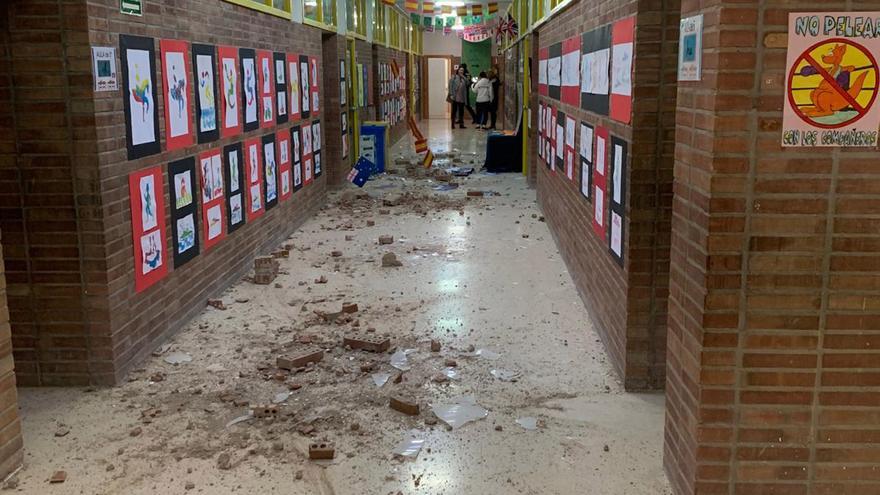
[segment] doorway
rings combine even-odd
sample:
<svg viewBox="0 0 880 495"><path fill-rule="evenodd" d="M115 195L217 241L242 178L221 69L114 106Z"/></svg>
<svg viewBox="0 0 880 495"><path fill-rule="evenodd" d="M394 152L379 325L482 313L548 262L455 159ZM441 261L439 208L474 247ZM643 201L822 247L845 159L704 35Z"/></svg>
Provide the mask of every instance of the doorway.
<svg viewBox="0 0 880 495"><path fill-rule="evenodd" d="M449 114L450 108L446 101L446 97L448 92L448 80L451 74L451 61L447 58L438 58L430 57L428 61L427 87L428 93L428 118L444 119L449 118Z"/></svg>

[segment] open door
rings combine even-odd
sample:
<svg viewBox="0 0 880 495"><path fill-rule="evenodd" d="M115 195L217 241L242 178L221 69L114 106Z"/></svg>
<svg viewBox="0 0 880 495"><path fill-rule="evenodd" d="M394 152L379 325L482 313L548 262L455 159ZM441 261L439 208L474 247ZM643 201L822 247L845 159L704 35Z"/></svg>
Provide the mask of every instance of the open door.
<svg viewBox="0 0 880 495"><path fill-rule="evenodd" d="M428 118L445 119L450 119L450 106L446 101L446 96L448 92L448 82L451 77L451 61L447 58L427 57L428 67L427 73L428 105Z"/></svg>

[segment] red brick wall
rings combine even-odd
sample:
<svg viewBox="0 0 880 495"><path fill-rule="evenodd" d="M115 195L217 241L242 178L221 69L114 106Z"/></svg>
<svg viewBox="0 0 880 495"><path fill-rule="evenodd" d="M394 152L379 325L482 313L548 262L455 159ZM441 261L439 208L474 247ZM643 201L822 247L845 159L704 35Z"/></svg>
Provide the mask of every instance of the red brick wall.
<svg viewBox="0 0 880 495"><path fill-rule="evenodd" d="M532 167L536 175L538 198L548 222L581 295L592 315L617 370L630 390L662 388L665 378L666 309L669 265L672 167L674 135L668 129L674 123L678 17L678 2L649 3L600 1L576 3L538 29L539 47L544 48L592 29L632 15L636 15L636 37L634 55L633 124L628 125L543 96L533 99L533 125L536 133L538 101L543 101L577 120L608 128L611 134L628 142L627 186L623 269L608 253L608 240L597 236L592 229L593 204L581 195L579 177L573 183L560 173L553 173L537 161L536 148L532 146ZM513 80L506 81L508 94L514 94ZM533 66L536 72L538 58L534 55Z"/></svg>
<svg viewBox="0 0 880 495"><path fill-rule="evenodd" d="M345 37L334 34L324 33L322 44L323 70L323 79L324 83L321 103L324 104L322 111L322 129L326 146L323 156L324 167L327 173L327 181L330 186L344 184L351 167L353 153L351 151L352 135L349 136L349 152L345 159L342 158L341 137L341 114L348 111L350 101L346 100L346 105L341 105L340 62L346 60L346 42ZM346 64L346 81L350 78Z"/></svg>
<svg viewBox="0 0 880 495"><path fill-rule="evenodd" d="M864 495L880 493L877 465L880 460L880 355L876 349L880 315L878 246L880 186L876 149L784 148L780 147L788 14L791 9L808 10L784 0L711 3L683 0L682 15L705 14L703 81L682 83L679 88L668 344L667 419L665 466L676 493L722 494L831 494ZM876 2L856 9L852 2L828 1L821 4L822 11L876 10Z"/></svg>
<svg viewBox="0 0 880 495"><path fill-rule="evenodd" d="M4 479L9 473L22 464L22 443L20 422L18 416L18 407L15 374L13 370L12 344L8 313L6 302L6 286L3 267L2 244L0 244L0 480Z"/></svg>
<svg viewBox="0 0 880 495"><path fill-rule="evenodd" d="M91 71L85 0L16 0L0 6L0 122L0 227L5 235L6 267L12 336L18 382L27 385L59 385L109 381L112 375L112 355L107 326L103 225L97 184L98 172L95 142L95 105L91 93Z"/></svg>
<svg viewBox="0 0 880 495"><path fill-rule="evenodd" d="M107 265L109 324L117 380L165 338L175 332L203 308L206 301L249 270L254 256L266 252L283 240L325 200L326 174L253 222L249 222L219 244L177 270L171 271L167 278L140 294L134 293L134 275L128 187L128 175L132 172L253 137L259 137L277 129L261 129L237 136L131 161L126 160L124 139L125 129L120 96L115 93L100 93L95 96L99 157L101 180L100 184ZM89 10L90 39L93 43L117 46L119 32L155 37L160 38L181 38L187 41L298 53L323 59L320 30L220 1L188 3L186 9L173 0L146 1L146 12L142 18L120 15L116 0L90 1ZM312 115L309 120L324 119L328 101L322 97L320 116ZM326 66L318 68L321 88ZM292 126L292 122L278 127L286 129ZM163 115L161 96L159 115ZM255 34L253 25L261 28Z"/></svg>

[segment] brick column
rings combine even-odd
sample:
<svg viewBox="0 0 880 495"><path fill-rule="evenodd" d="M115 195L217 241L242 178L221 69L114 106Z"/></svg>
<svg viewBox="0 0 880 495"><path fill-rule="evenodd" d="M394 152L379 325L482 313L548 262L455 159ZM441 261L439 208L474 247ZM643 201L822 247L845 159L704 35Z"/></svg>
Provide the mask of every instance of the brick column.
<svg viewBox="0 0 880 495"><path fill-rule="evenodd" d="M349 152L346 158L342 159L341 114L347 111L349 102L341 106L340 65L340 60L346 60L346 42L345 37L337 35L324 35L322 42L322 101L324 105L322 120L322 125L325 155L324 166L327 172L328 185L333 186L344 183L350 168L352 154L351 149L351 135L349 139ZM347 80L350 74L345 73Z"/></svg>
<svg viewBox="0 0 880 495"><path fill-rule="evenodd" d="M664 463L676 494L710 494L863 495L880 493L880 360L878 332L880 325L880 218L880 172L877 149L787 148L780 147L788 14L797 2L766 0L758 2L682 0L682 17L704 13L703 81L679 84L677 114L667 373L667 422ZM820 5L824 11L856 10L852 2L828 1Z"/></svg>
<svg viewBox="0 0 880 495"><path fill-rule="evenodd" d="M9 315L6 300L6 288L2 256L2 245L0 245L0 480L4 479L8 474L22 464L22 443L20 422L18 416L18 407L15 376L13 369L12 347L9 320Z"/></svg>

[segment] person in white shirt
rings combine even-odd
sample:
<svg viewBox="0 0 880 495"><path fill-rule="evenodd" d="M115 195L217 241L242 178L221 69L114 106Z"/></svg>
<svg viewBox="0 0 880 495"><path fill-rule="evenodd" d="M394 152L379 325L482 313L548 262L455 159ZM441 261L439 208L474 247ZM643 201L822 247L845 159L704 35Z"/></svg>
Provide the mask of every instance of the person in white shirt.
<svg viewBox="0 0 880 495"><path fill-rule="evenodd" d="M492 84L487 77L486 72L480 72L478 81L473 84L472 89L476 95L476 102L478 117L478 129L485 130L491 103L494 98Z"/></svg>

